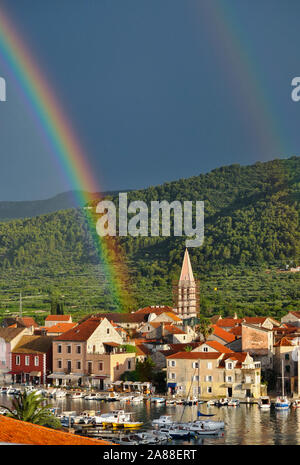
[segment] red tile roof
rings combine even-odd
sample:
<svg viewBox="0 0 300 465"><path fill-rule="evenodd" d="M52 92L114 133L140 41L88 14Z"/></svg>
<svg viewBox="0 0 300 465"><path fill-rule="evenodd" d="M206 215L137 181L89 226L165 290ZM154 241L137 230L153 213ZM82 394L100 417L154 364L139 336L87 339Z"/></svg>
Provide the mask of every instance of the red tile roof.
<svg viewBox="0 0 300 465"><path fill-rule="evenodd" d="M214 334L222 339L227 343L234 341L236 339L234 335L231 334L231 332L226 331L214 324L212 326L214 330Z"/></svg>
<svg viewBox="0 0 300 465"><path fill-rule="evenodd" d="M184 331L177 327L170 324L165 324L164 326L165 330L169 332L171 334L186 334L185 331Z"/></svg>
<svg viewBox="0 0 300 465"><path fill-rule="evenodd" d="M140 356L143 355L148 355L152 352L151 351L145 344L140 344L136 345L136 347L137 350L136 355Z"/></svg>
<svg viewBox="0 0 300 465"><path fill-rule="evenodd" d="M207 341L202 344L205 344L219 352L224 353L234 353L232 350L227 347L226 347L220 343L216 341Z"/></svg>
<svg viewBox="0 0 300 465"><path fill-rule="evenodd" d="M45 321L52 321L67 322L71 319L72 319L71 315L48 315L45 319Z"/></svg>
<svg viewBox="0 0 300 465"><path fill-rule="evenodd" d="M107 441L85 438L81 436L64 432L25 422L0 415L0 443L24 444L39 445L111 445Z"/></svg>
<svg viewBox="0 0 300 465"><path fill-rule="evenodd" d="M220 363L219 368L221 368L225 366L225 360L230 360L228 359L235 361L235 360L237 361L236 368L240 368L242 366L242 362L244 362L247 356L247 353L245 352L234 352L231 354L224 354L224 356Z"/></svg>
<svg viewBox="0 0 300 465"><path fill-rule="evenodd" d="M67 331L59 336L55 337L56 341L64 340L69 341L87 341L97 328L101 322L102 322L103 318L95 317L91 317L79 324L75 327Z"/></svg>
<svg viewBox="0 0 300 465"><path fill-rule="evenodd" d="M286 337L281 338L275 345L274 343L274 347L289 346L294 346L294 344L292 344L291 340Z"/></svg>
<svg viewBox="0 0 300 465"><path fill-rule="evenodd" d="M32 317L21 317L23 318L18 318L18 321L22 323L27 327L31 326L38 327L38 325Z"/></svg>
<svg viewBox="0 0 300 465"><path fill-rule="evenodd" d="M142 308L136 311L134 314L147 314L154 313L158 315L162 313L166 313L170 312L175 313L173 308L169 306L147 306L149 307Z"/></svg>
<svg viewBox="0 0 300 465"><path fill-rule="evenodd" d="M63 333L77 326L77 323L57 323L56 325L45 327L43 327L47 332L52 333Z"/></svg>
<svg viewBox="0 0 300 465"><path fill-rule="evenodd" d="M229 330L229 333L237 337L237 336L241 336L242 334L242 327L243 326L240 325L236 326Z"/></svg>
<svg viewBox="0 0 300 465"><path fill-rule="evenodd" d="M236 318L238 319L230 318L221 318L223 319L219 319L215 324L219 327L227 327L227 328L236 326L238 324L243 322L243 319Z"/></svg>
<svg viewBox="0 0 300 465"><path fill-rule="evenodd" d="M192 360L203 359L216 359L220 358L223 354L222 353L214 352L190 352L184 351L186 352L179 352L168 356L165 358L172 359L188 359Z"/></svg>

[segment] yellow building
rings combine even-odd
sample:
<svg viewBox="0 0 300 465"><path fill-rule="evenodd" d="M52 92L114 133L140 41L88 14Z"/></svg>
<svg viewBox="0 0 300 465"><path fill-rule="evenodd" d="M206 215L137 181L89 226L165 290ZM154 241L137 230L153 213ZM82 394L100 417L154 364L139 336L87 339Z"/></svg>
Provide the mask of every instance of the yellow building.
<svg viewBox="0 0 300 465"><path fill-rule="evenodd" d="M180 352L167 357L167 386L171 392L184 397L198 395L202 398L231 397L242 398L251 397L258 398L261 394L261 369L260 362L254 362L253 358L247 353L237 352L230 353L212 352Z"/></svg>

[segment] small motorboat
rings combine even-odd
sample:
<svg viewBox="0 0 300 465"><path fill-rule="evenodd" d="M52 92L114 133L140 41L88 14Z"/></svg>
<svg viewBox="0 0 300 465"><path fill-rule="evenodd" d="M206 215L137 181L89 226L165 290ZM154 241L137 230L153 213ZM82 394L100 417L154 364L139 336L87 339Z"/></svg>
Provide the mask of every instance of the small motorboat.
<svg viewBox="0 0 300 465"><path fill-rule="evenodd" d="M291 403L292 408L300 408L300 399L295 399L292 403L292 405Z"/></svg>
<svg viewBox="0 0 300 465"><path fill-rule="evenodd" d="M228 404L228 399L226 398L222 398L218 400L215 405L219 406L217 407L227 406Z"/></svg>
<svg viewBox="0 0 300 465"><path fill-rule="evenodd" d="M92 392L90 393L85 396L84 397L85 400L101 400L101 398L100 394L95 392Z"/></svg>
<svg viewBox="0 0 300 465"><path fill-rule="evenodd" d="M164 432L168 432L169 436L170 434L171 439L186 439L192 436L195 436L195 433L193 432L181 425L175 425L173 426L165 427L159 431Z"/></svg>
<svg viewBox="0 0 300 465"><path fill-rule="evenodd" d="M159 426L172 425L174 424L174 420L173 420L172 416L168 415L164 415L160 417L159 418L152 421L152 425Z"/></svg>
<svg viewBox="0 0 300 465"><path fill-rule="evenodd" d="M228 406L238 407L240 404L239 400L237 399L230 399L228 403Z"/></svg>
<svg viewBox="0 0 300 465"><path fill-rule="evenodd" d="M184 401L184 405L193 406L193 405L197 405L198 403L198 398L196 397L192 397L194 398L189 398Z"/></svg>
<svg viewBox="0 0 300 465"><path fill-rule="evenodd" d="M270 409L271 405L270 399L269 396L261 396L258 401L258 404L259 408L265 410Z"/></svg>
<svg viewBox="0 0 300 465"><path fill-rule="evenodd" d="M177 405L177 401L174 399L168 399L170 400L166 400L166 406L175 406Z"/></svg>
<svg viewBox="0 0 300 465"><path fill-rule="evenodd" d="M9 395L15 395L16 391L16 389L11 386L7 389L7 390L6 394Z"/></svg>
<svg viewBox="0 0 300 465"><path fill-rule="evenodd" d="M290 402L288 400L286 396L279 396L281 397L277 397L275 404L275 409L278 410L288 410L290 406Z"/></svg>
<svg viewBox="0 0 300 465"><path fill-rule="evenodd" d="M0 393L2 395L6 395L7 393L8 387L3 386L2 388L1 386Z"/></svg>
<svg viewBox="0 0 300 465"><path fill-rule="evenodd" d="M131 396L131 399L128 401L131 403L140 403L144 401L144 396L142 395L138 395L136 396Z"/></svg>
<svg viewBox="0 0 300 465"><path fill-rule="evenodd" d="M57 389L52 392L52 396L55 398L62 398L66 397L66 393L65 391L60 389Z"/></svg>
<svg viewBox="0 0 300 465"><path fill-rule="evenodd" d="M150 401L152 402L150 403L160 404L164 404L166 401L166 399L162 397L151 397Z"/></svg>
<svg viewBox="0 0 300 465"><path fill-rule="evenodd" d="M207 405L208 407L216 405L217 401L215 400L209 400L208 402L207 400Z"/></svg>
<svg viewBox="0 0 300 465"><path fill-rule="evenodd" d="M70 398L73 400L78 399L82 399L84 397L84 393L81 391L77 391L73 392L70 394Z"/></svg>
<svg viewBox="0 0 300 465"><path fill-rule="evenodd" d="M139 445L140 443L138 439L135 435L123 435L125 436L121 436L116 442L121 445Z"/></svg>
<svg viewBox="0 0 300 465"><path fill-rule="evenodd" d="M198 420L196 421L187 423L187 425L191 425L203 428L202 427L204 424L204 429L209 429L213 430L218 429L223 429L225 428L225 424L224 421L212 420Z"/></svg>
<svg viewBox="0 0 300 465"><path fill-rule="evenodd" d="M113 392L109 392L107 396L106 395L105 400L106 402L110 402L119 401L120 399L120 395L117 393Z"/></svg>

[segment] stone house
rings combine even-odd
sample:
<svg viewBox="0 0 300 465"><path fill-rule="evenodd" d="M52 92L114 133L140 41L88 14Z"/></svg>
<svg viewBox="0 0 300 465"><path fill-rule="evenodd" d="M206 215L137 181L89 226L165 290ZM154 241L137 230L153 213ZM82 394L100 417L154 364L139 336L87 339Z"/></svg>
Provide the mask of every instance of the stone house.
<svg viewBox="0 0 300 465"><path fill-rule="evenodd" d="M261 373L260 362L254 362L253 358L247 353L234 353L206 352L181 352L167 356L167 387L172 392L185 397L190 393L190 395L199 395L203 398L228 397L236 397L240 398L253 397L258 398L261 394Z"/></svg>

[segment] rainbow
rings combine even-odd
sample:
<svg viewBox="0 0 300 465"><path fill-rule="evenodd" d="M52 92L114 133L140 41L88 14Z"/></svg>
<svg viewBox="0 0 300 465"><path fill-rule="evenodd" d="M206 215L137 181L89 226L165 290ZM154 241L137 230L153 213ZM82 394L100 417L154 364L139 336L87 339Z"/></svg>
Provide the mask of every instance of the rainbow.
<svg viewBox="0 0 300 465"><path fill-rule="evenodd" d="M253 147L259 158L263 157L267 160L284 157L292 151L283 129L284 121L278 121L279 109L274 107L274 99L270 92L270 84L266 82L261 66L251 50L250 41L241 27L242 22L238 16L238 6L233 2L220 0L206 1L196 3L195 7L197 11L193 18L206 24L208 46L212 46L222 70L218 81L225 89L231 93L232 104L246 121L253 134L253 139L255 143Z"/></svg>
<svg viewBox="0 0 300 465"><path fill-rule="evenodd" d="M68 119L56 98L53 91L34 60L32 55L24 44L24 38L20 36L1 6L0 11L0 57L4 66L17 85L28 108L38 127L39 131L58 165L61 169L74 190L78 205L83 206L92 200L90 192L100 192L99 186L92 172L83 149L75 135ZM90 232L92 237L116 307L120 310L125 310L130 300L128 292L128 274L126 270L125 260L120 248L116 242L105 238L100 238L97 234L92 212L84 208L84 213L88 223Z"/></svg>

